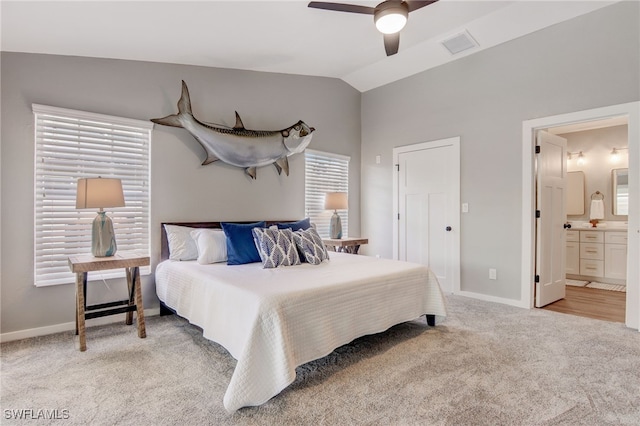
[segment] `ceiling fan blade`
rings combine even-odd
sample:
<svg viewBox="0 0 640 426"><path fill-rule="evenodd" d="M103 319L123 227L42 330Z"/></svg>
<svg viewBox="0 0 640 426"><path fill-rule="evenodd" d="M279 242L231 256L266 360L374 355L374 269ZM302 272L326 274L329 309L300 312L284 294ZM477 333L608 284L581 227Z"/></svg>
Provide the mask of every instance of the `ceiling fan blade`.
<svg viewBox="0 0 640 426"><path fill-rule="evenodd" d="M384 43L385 49L387 56L391 56L397 53L399 48L399 42L400 32L393 34L384 34Z"/></svg>
<svg viewBox="0 0 640 426"><path fill-rule="evenodd" d="M405 3L407 4L409 12L416 10L429 5L439 0L421 1L416 1L406 0Z"/></svg>
<svg viewBox="0 0 640 426"><path fill-rule="evenodd" d="M375 9L376 8L365 6L337 3L311 1L307 7L314 8L335 11L355 13L374 15Z"/></svg>

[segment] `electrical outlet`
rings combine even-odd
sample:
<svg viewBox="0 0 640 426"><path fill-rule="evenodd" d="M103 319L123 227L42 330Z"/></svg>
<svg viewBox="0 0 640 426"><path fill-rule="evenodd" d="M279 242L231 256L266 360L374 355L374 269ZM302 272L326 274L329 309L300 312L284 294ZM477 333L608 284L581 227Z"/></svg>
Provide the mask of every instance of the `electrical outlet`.
<svg viewBox="0 0 640 426"><path fill-rule="evenodd" d="M462 213L468 213L469 211L469 207L468 203L462 203L461 208L462 206Z"/></svg>
<svg viewBox="0 0 640 426"><path fill-rule="evenodd" d="M376 164L380 164L381 162L381 157L380 155L376 155L375 160Z"/></svg>
<svg viewBox="0 0 640 426"><path fill-rule="evenodd" d="M494 280L498 279L497 278L497 270L494 268L490 268L489 271L489 279Z"/></svg>

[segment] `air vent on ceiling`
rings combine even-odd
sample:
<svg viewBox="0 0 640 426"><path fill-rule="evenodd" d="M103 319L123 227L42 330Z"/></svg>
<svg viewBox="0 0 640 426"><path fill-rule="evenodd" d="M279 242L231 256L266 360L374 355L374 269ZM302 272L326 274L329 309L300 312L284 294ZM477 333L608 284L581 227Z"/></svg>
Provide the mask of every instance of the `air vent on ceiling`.
<svg viewBox="0 0 640 426"><path fill-rule="evenodd" d="M466 50L471 49L478 46L477 42L473 38L466 30L441 41L441 44L453 55L457 54Z"/></svg>

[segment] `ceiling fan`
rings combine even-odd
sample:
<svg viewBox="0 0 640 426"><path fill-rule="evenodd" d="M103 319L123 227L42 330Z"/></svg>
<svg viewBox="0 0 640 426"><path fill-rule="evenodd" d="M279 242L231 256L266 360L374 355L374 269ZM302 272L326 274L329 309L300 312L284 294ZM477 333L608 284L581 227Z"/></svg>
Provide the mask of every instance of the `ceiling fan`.
<svg viewBox="0 0 640 426"><path fill-rule="evenodd" d="M307 7L328 10L355 13L373 15L376 28L383 34L385 50L388 57L398 52L399 44L399 33L405 25L407 21L409 12L422 8L436 2L438 0L422 1L398 0L386 0L374 7L337 3L311 1Z"/></svg>

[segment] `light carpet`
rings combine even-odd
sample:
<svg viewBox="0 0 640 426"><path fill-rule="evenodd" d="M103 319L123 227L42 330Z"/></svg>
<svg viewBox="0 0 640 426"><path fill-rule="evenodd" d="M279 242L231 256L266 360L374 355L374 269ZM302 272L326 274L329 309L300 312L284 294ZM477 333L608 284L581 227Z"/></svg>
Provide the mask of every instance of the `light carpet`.
<svg viewBox="0 0 640 426"><path fill-rule="evenodd" d="M640 423L640 333L619 324L540 310L528 310L456 296L448 296L449 317L436 327L428 327L423 319L396 326L383 333L360 338L327 356L298 368L296 382L261 407L244 408L229 416L221 403L236 362L222 347L203 338L200 330L177 316L147 318L147 339L138 339L134 326L120 324L87 328L87 353L78 352L72 332L1 344L1 391L2 425L26 424L87 425L347 425L352 424L383 425L636 425ZM21 410L58 410L60 420L15 420L12 413Z"/></svg>

